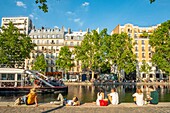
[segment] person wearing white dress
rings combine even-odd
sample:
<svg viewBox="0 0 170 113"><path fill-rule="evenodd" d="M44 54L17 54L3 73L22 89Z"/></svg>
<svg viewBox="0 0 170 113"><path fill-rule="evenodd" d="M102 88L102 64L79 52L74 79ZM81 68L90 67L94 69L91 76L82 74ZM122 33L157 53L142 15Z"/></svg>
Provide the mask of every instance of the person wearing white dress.
<svg viewBox="0 0 170 113"><path fill-rule="evenodd" d="M97 94L97 96L96 105L100 105L100 100L104 99L104 93L102 89L100 89L100 90Z"/></svg>
<svg viewBox="0 0 170 113"><path fill-rule="evenodd" d="M114 89L111 89L111 93L109 94L108 95L109 101L112 103L110 104L117 105L118 105L119 101L119 97L117 91L116 93L116 88L112 88Z"/></svg>
<svg viewBox="0 0 170 113"><path fill-rule="evenodd" d="M143 97L143 93L141 89L137 89L136 91L137 92L132 95L135 99L136 98L135 100L137 105L139 106L143 106L144 102Z"/></svg>

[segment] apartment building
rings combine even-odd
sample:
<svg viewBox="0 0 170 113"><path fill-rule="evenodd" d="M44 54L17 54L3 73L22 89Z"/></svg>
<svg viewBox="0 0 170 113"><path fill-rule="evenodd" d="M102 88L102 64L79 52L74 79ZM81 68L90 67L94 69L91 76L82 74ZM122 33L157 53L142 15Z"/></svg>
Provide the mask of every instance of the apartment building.
<svg viewBox="0 0 170 113"><path fill-rule="evenodd" d="M25 62L26 65L25 66L26 69L31 69L35 60L35 59L39 54L43 53L45 57L46 61L48 65L47 69L46 67L46 72L56 72L55 61L57 56L58 56L60 49L60 48L64 46L64 36L65 34L64 27L61 29L57 28L51 29L47 29L43 27L40 29L32 29L29 35L32 40L32 42L36 44L37 45L34 49L36 50L32 52L31 52L30 56L31 56L29 60L28 58Z"/></svg>
<svg viewBox="0 0 170 113"><path fill-rule="evenodd" d="M30 20L29 17L3 17L2 19L1 26L4 26L6 27L10 24L8 23L11 22L15 25L14 26L18 28L21 34L22 33L28 35L31 30L33 25L32 24L31 18Z"/></svg>
<svg viewBox="0 0 170 113"><path fill-rule="evenodd" d="M123 32L127 33L128 36L132 38L132 42L134 43L133 50L134 54L136 54L136 56L138 63L136 73L137 79L150 80L154 80L166 78L167 77L163 75L161 71L152 65L151 60L152 55L154 51L154 50L149 43L149 35L153 33L157 28L159 25L159 24L155 26L145 27L136 26L132 24L126 24L122 26L120 25L116 26L111 33L111 35L115 33L117 33L119 34ZM143 59L144 60L152 67L149 73L143 72L140 71L140 70L142 63Z"/></svg>
<svg viewBox="0 0 170 113"><path fill-rule="evenodd" d="M67 33L65 34L65 38L64 42L65 46L68 46L71 52L72 51L73 51L75 46L79 46L84 38L84 35L88 32L89 32L89 29L87 29L87 31L81 31L83 30L77 31L71 31L71 29L69 28ZM81 62L79 61L74 61L75 66L71 68L70 72L69 70L70 74L80 74L81 70ZM74 58L74 55L71 57Z"/></svg>
<svg viewBox="0 0 170 113"><path fill-rule="evenodd" d="M64 31L64 27L60 28L62 29L57 28L51 29L47 29L43 27L40 29L32 29L29 35L31 37L33 44L34 42L37 46L33 49L36 49L29 55L31 56L30 59L26 59L25 64L25 69L31 69L35 60L35 59L38 55L43 53L45 57L48 67L46 68L46 72L57 72L62 70L56 70L55 63L56 59L59 54L60 49L64 46L68 46L71 52L72 51L73 51L75 46L80 45L82 40L84 39L84 35L88 32L84 31L71 31L70 27L68 30L69 31ZM74 75L79 75L81 71L81 66L80 62L76 61L73 61L75 65L74 68L73 66L69 72L69 74ZM71 57L74 58L74 55Z"/></svg>

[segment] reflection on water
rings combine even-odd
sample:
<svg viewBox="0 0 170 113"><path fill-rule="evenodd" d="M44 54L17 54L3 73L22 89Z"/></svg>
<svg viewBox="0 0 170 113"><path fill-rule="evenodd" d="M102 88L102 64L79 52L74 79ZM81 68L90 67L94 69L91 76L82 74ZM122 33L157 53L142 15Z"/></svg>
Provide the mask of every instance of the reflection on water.
<svg viewBox="0 0 170 113"><path fill-rule="evenodd" d="M93 86L76 85L72 85L68 86L68 94L63 96L68 99L72 99L74 97L72 96L77 96L80 100L80 101L84 103L85 102L92 102L96 101L96 97L98 89L102 87L104 90L106 96L109 92L110 93L111 88L115 87L116 88L119 95L119 98L120 102L133 102L132 94L135 93L137 87L140 87L142 90L146 90L146 88L150 87L145 85L145 86L127 85L103 85ZM155 85L154 87L156 88L159 93L159 101L162 102L170 102L170 86L160 85L162 86ZM58 94L38 94L39 103L40 102L48 102L56 100ZM24 95L26 94L13 94L9 93L11 94L6 94L0 95L0 101L13 101L20 96Z"/></svg>

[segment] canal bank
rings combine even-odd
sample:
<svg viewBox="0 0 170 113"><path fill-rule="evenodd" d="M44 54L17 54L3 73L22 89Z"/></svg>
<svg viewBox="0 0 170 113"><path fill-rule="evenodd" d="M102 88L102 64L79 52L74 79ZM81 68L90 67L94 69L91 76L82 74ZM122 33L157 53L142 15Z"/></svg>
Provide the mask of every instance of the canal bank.
<svg viewBox="0 0 170 113"><path fill-rule="evenodd" d="M99 83L85 82L64 82L65 85L170 85L170 83L166 82L151 82L145 83L147 82L138 82L126 83L128 82L114 83L109 82L105 83Z"/></svg>
<svg viewBox="0 0 170 113"><path fill-rule="evenodd" d="M133 103L122 103L118 105L100 106L98 106L93 103L86 103L79 106L64 106L56 105L48 103L40 103L38 107L36 107L33 105L29 106L23 105L15 106L13 102L0 102L0 107L1 113L12 113L10 112L17 113L54 113L114 113L112 112L119 113L169 113L170 111L170 102L161 102L157 105L150 105L150 104L142 106L138 106Z"/></svg>

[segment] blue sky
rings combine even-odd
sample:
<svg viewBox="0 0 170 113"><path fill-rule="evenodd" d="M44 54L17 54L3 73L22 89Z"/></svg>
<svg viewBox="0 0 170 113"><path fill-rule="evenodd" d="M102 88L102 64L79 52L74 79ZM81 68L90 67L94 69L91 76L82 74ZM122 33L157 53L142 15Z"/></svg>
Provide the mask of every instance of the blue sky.
<svg viewBox="0 0 170 113"><path fill-rule="evenodd" d="M149 3L149 0L47 0L48 8L49 6L49 11L48 13L44 13L40 10L39 10L37 5L35 4L35 0L0 0L0 5L1 9L0 14L0 18L4 17L23 16L29 16L32 20L36 28L39 28L43 26L47 28L53 28L57 25L60 29L63 25L66 29L70 28L75 31L82 30L86 30L87 28L94 29L98 28L99 27L101 31L103 28L107 28L109 32L117 26L118 24L123 25L127 23L131 23L135 25L142 26L150 26L158 24L168 20L170 20L170 0L156 0L156 2L152 4Z"/></svg>

